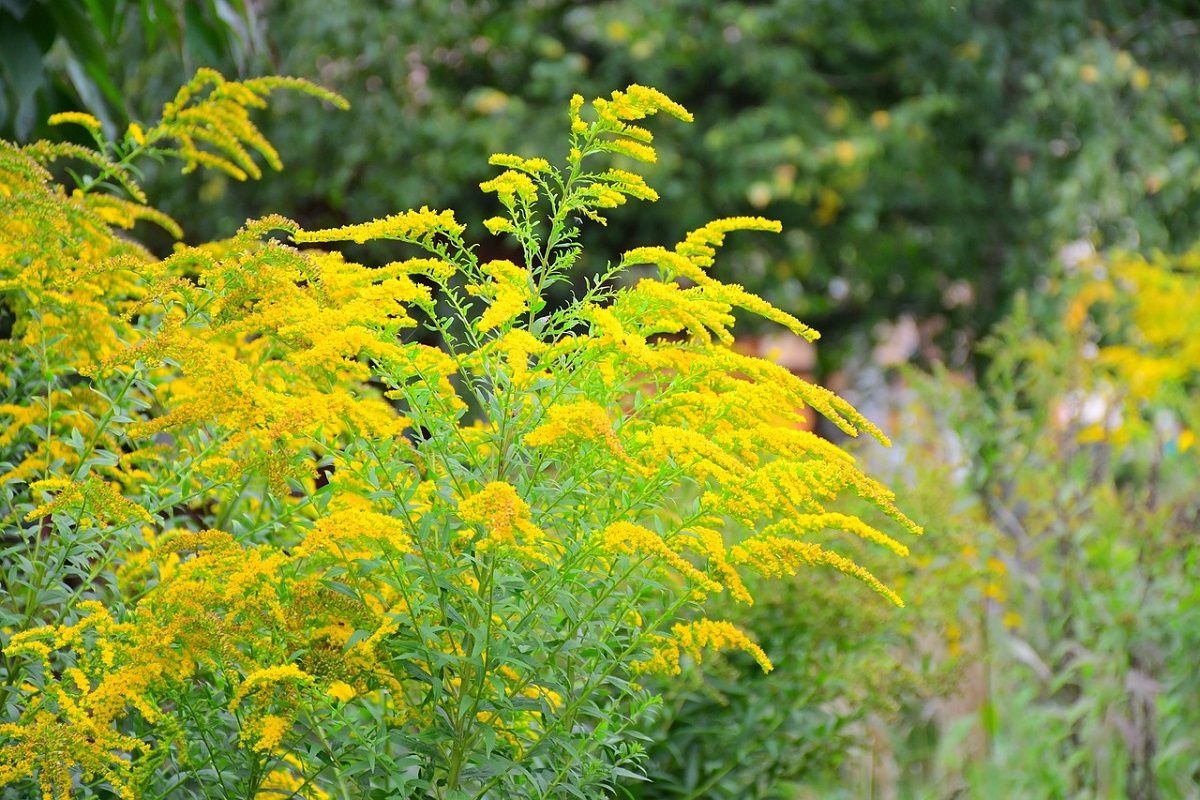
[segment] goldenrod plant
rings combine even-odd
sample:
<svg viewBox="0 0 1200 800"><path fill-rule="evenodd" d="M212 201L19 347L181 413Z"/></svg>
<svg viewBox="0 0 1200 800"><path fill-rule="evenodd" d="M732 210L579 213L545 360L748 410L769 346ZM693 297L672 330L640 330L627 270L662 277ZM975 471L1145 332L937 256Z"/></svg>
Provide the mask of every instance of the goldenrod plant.
<svg viewBox="0 0 1200 800"><path fill-rule="evenodd" d="M936 407L944 428L932 439L908 422L907 442L937 444L950 430L967 461L958 479L941 482L941 508L963 507L986 518L972 528L970 559L985 560L987 583L974 592L940 592L941 601L976 607L977 619L953 645L966 665L975 664L976 681L965 681L953 705L945 705L923 748L898 749L895 790L910 796L1193 798L1200 771L1195 731L1200 729L1195 653L1200 645L1200 587L1195 538L1200 511L1195 490L1200 474L1194 448L1200 401L1200 364L1195 347L1198 250L1144 255L1116 249L1097 251L1083 241L1060 272L1035 296L1022 296L985 344L990 366L976 384L938 375L916 380L919 408ZM950 539L954 530L910 489L907 503ZM905 465L921 473L931 471L929 446L912 447ZM920 584L948 586L935 561ZM927 709L910 723L912 729L931 728Z"/></svg>
<svg viewBox="0 0 1200 800"><path fill-rule="evenodd" d="M511 246L512 259L483 260L453 211L415 210L335 229L307 230L277 215L248 222L234 237L155 258L115 228L145 217L175 228L143 204L130 164L137 154L153 150L242 178L258 174L249 150L278 159L244 114L272 88L295 88L337 102L311 85L281 78L233 83L205 71L165 110L162 123L110 144L88 118L72 116L97 136L96 150L45 144L0 149L0 273L13 331L4 346L4 585L0 791L15 796L446 798L603 796L642 770L643 748L633 728L657 698L638 684L650 672L670 674L718 649L746 650L768 672L772 661L747 630L693 612L714 594L753 604L746 576L854 577L897 606L901 597L827 542L840 531L905 556L908 548L880 527L920 534L884 486L866 476L844 450L796 426L805 406L851 435L885 436L836 394L730 348L735 307L815 338L802 322L707 272L727 234L780 229L758 216L716 220L669 247L639 246L589 280L564 306L547 303L548 288L566 280L582 251L578 225L628 201L657 197L631 166L655 159L651 133L638 122L660 112L689 121L689 112L657 91L635 85L589 103L572 98L565 161L493 155L500 174L481 185L504 210L482 226ZM83 159L96 173L68 195L42 164L60 155ZM368 269L331 245L392 241L396 260ZM867 501L878 520L836 513L830 504L847 495Z"/></svg>
<svg viewBox="0 0 1200 800"><path fill-rule="evenodd" d="M1191 797L1200 771L1196 750L1197 561L1195 555L1197 461L1194 449L1200 369L1200 351L1196 349L1198 260L1196 248L1180 253L1091 252L1055 282L1049 303L1059 318L1035 327L1024 302L990 342L994 361L989 377L997 434L988 437L989 500L1011 552L1013 603L1022 615L1010 635L1021 672L998 671L998 690L1018 700L996 720L995 758L975 771L978 785L1030 797L1078 796ZM1024 744L1033 729L1041 733L1036 753Z"/></svg>

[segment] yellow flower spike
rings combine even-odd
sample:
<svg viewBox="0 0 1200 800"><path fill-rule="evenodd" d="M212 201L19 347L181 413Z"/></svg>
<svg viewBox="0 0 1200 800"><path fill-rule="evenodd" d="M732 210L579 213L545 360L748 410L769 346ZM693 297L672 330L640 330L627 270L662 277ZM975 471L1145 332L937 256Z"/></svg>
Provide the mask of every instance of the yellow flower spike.
<svg viewBox="0 0 1200 800"><path fill-rule="evenodd" d="M763 529L763 535L773 535L779 533L787 533L800 537L826 528L843 530L852 533L865 540L874 542L883 546L902 557L908 556L909 552L908 548L880 531L870 526L856 517L835 513L826 513L787 519Z"/></svg>
<svg viewBox="0 0 1200 800"><path fill-rule="evenodd" d="M695 527L690 530L696 538L690 545L691 549L706 559L709 570L715 573L720 583L725 587L736 602L752 605L755 601L734 567L728 561L728 555L722 535L718 530L702 527ZM640 624L640 616L637 624Z"/></svg>
<svg viewBox="0 0 1200 800"><path fill-rule="evenodd" d="M677 252L673 252L662 247L654 246L637 248L623 253L622 260L625 265L652 264L659 267L663 272L665 277L682 277L695 283L702 284L711 280L707 274L696 265L695 261Z"/></svg>
<svg viewBox="0 0 1200 800"><path fill-rule="evenodd" d="M452 211L437 212L423 207L418 211L408 211L370 222L315 231L297 231L293 236L293 240L299 243L341 241L349 241L361 244L371 240L382 240L391 239L417 243L426 242L438 235L460 236L466 227L457 222Z"/></svg>
<svg viewBox="0 0 1200 800"><path fill-rule="evenodd" d="M745 566L767 577L794 576L800 566L829 566L850 577L858 579L898 607L904 607L903 600L869 571L850 560L811 542L802 542L773 535L758 535L731 547L727 557L731 564Z"/></svg>
<svg viewBox="0 0 1200 800"><path fill-rule="evenodd" d="M698 570L686 559L673 549L657 534L645 527L628 522L616 522L593 536L600 553L650 556L678 572L697 589L704 592L720 592L723 586Z"/></svg>
<svg viewBox="0 0 1200 800"><path fill-rule="evenodd" d="M647 163L656 163L657 155L653 147L639 142L626 139L618 139L604 143L605 149L620 155L639 161Z"/></svg>
<svg viewBox="0 0 1200 800"><path fill-rule="evenodd" d="M729 649L739 649L751 654L766 674L775 669L766 654L757 644L753 643L745 633L729 622L704 619L693 622L677 624L671 629L681 651L690 655L697 661L701 661L701 650L706 649L716 650Z"/></svg>
<svg viewBox="0 0 1200 800"><path fill-rule="evenodd" d="M79 112L70 111L57 113L50 116L47 121L49 125L75 124L83 127L94 133L99 134L102 130L102 124L97 118L90 114Z"/></svg>
<svg viewBox="0 0 1200 800"><path fill-rule="evenodd" d="M613 113L621 119L639 119L663 111L683 121L692 122L694 117L681 105L675 102L658 90L633 83L624 92L618 91L611 92Z"/></svg>
<svg viewBox="0 0 1200 800"><path fill-rule="evenodd" d="M643 178L635 173L617 169L609 169L599 175L598 180L607 183L609 187L618 192L642 200L653 202L659 199L658 193L648 186Z"/></svg>
<svg viewBox="0 0 1200 800"><path fill-rule="evenodd" d="M544 159L539 158L527 159L508 154L494 154L488 160L489 164L500 166L533 174L541 174L551 170L550 164Z"/></svg>
<svg viewBox="0 0 1200 800"><path fill-rule="evenodd" d="M273 685L281 683L292 682L304 685L313 683L314 678L294 664L286 664L277 666L255 670L246 676L239 685L228 706L231 711L237 709L248 695L269 689Z"/></svg>

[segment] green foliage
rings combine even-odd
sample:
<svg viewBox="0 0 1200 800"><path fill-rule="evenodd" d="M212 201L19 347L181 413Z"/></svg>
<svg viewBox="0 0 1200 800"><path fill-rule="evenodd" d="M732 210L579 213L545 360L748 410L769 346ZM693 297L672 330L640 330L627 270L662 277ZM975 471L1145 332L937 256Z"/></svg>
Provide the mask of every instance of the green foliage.
<svg viewBox="0 0 1200 800"><path fill-rule="evenodd" d="M734 657L694 667L664 689L664 699L647 731L651 782L626 787L639 798L689 798L861 797L883 792L923 770L934 757L941 732L935 710L973 678L979 656L974 637L988 603L1004 614L992 598L1006 581L997 571L995 542L983 509L966 494L948 498L948 489L963 479L961 456L941 438L943 419L920 406L904 408L905 453L875 452L870 448L850 448L892 483L903 486L906 502L932 533L922 543L921 554L903 562L886 561L848 541L844 544L854 557L892 585L903 587L907 608L897 613L859 602L846 583L774 582L755 587L755 606L724 609L721 614L755 631L763 647L780 655L770 675L755 675L750 662ZM962 389L944 384L938 388L945 396ZM855 513L858 504L846 503L845 511Z"/></svg>
<svg viewBox="0 0 1200 800"><path fill-rule="evenodd" d="M839 447L795 427L805 406L851 436L886 437L839 396L731 348L734 307L816 339L802 322L707 272L729 232L779 230L779 223L754 216L715 220L671 247L635 247L563 305L550 305L547 290L567 281L583 252L579 228L632 200L657 198L638 173L596 164L597 159L655 160L643 119L661 111L688 121L690 113L661 93L638 85L591 102L569 101L569 148L560 163L499 153L489 160L501 172L481 185L505 210L482 225L521 254L520 262L481 258L452 212L421 208L358 224L312 231L278 215L248 222L234 237L156 257L113 230L147 217L131 162L147 152L243 178L277 157L247 116L273 88L295 88L336 102L339 98L302 81L274 78L229 82L204 69L164 109L161 123L109 143L95 118L75 112L59 116L95 134L97 149L41 143L0 149L0 208L13 220L0 243L1 288L14 321L5 349L4 415L12 420L3 442L3 649L0 785L8 795L268 797L545 797L606 795L644 770L645 750L636 728L659 698L641 683L719 650L743 651L769 672L770 656L738 626L699 613L703 599L724 593L743 605L754 601L746 580L828 566L901 605L896 593L846 553L857 541L901 557L908 549L865 518L921 532ZM399 258L373 270L313 244L387 242ZM68 196L43 165L66 156L90 168ZM855 515L831 510L840 497L863 503Z"/></svg>
<svg viewBox="0 0 1200 800"><path fill-rule="evenodd" d="M131 119L125 93L131 52L141 55L163 50L180 60L182 67L171 76L177 84L204 64L236 69L240 75L261 53L264 46L254 4L238 0L205 0L196 3L177 0L116 0L108 3L83 0L6 0L0 4L0 137L24 140L48 133L35 127L52 113L73 110L91 114L102 122L110 136Z"/></svg>
<svg viewBox="0 0 1200 800"><path fill-rule="evenodd" d="M931 750L896 749L905 772L926 777L907 784L915 796L940 796L957 790L973 797L1194 797L1200 765L1195 757L1197 629L1195 534L1200 508L1193 490L1200 475L1194 453L1200 370L1191 329L1196 325L1197 252L1147 258L1116 251L1074 260L1047 293L1021 301L986 343L991 366L979 385L955 389L943 379L918 379L920 404L935 408L972 460L959 490L943 487L944 502L965 502L973 495L990 522L977 530L977 547L995 553L1000 579L979 598L980 625L962 644L969 660L984 659L986 681L964 687L961 708L974 708L970 716L943 719L939 743ZM927 448L912 450L914 467L924 471Z"/></svg>
<svg viewBox="0 0 1200 800"><path fill-rule="evenodd" d="M1022 300L986 343L991 368L978 382L946 371L892 375L888 404L906 433L902 451L894 454L860 449L855 453L902 489L908 505L933 533L910 564L861 562L904 593L909 605L900 619L883 624L835 586L771 585L750 609L731 609L726 616L759 632L761 644L790 654L760 681L734 659L697 669L669 688L649 730L652 784L629 786L637 797L1032 797L1194 798L1200 764L1195 757L1197 612L1196 523L1198 368L1197 250L1148 258L1118 250L1098 255L1077 246L1065 270L1038 296Z"/></svg>
<svg viewBox="0 0 1200 800"><path fill-rule="evenodd" d="M589 234L593 272L629 247L751 209L782 220L787 234L779 240L734 242L718 271L828 331L894 317L901 312L948 318L950 329L983 330L1002 315L1014 290L1028 285L1062 244L1081 238L1124 247L1162 247L1200 235L1195 196L1198 58L1189 38L1194 23L1185 4L1075 1L1035 4L979 0L893 4L788 0L708 3L613 0L606 2L338 4L302 0L270 8L267 29L285 72L315 78L343 93L363 112L351 137L337 120L303 108L267 131L298 158L294 179L243 190L216 179L168 202L168 210L206 203L204 238L228 234L244 217L279 209L310 225L340 224L424 202L481 217L491 212L465 188L488 177L472 155L512 148L525 157L547 151L558 134L541 109L562 104L576 87L591 95L635 81L658 86L698 114L695 129L666 131L658 145L661 162L647 173L666 201L660 207L621 215L613 229Z"/></svg>

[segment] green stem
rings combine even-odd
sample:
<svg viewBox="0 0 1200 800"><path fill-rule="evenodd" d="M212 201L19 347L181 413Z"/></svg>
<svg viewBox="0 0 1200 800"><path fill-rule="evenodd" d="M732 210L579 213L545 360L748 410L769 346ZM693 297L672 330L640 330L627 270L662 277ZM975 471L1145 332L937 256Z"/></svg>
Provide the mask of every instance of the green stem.
<svg viewBox="0 0 1200 800"><path fill-rule="evenodd" d="M79 462L69 477L73 481L77 479L86 462L104 434L108 432L108 427L116 413L118 408L136 379L137 371L134 369L130 369L116 397L111 400L109 407L103 414L85 445L84 449L79 458Z"/></svg>
<svg viewBox="0 0 1200 800"><path fill-rule="evenodd" d="M187 699L187 689L179 696L178 701L183 707L189 718L196 727L196 730L205 749L208 764L217 777L221 785L223 797L230 798L229 790L224 780L224 775L216 763L214 751L206 733L208 727L199 720L195 711Z"/></svg>
<svg viewBox="0 0 1200 800"><path fill-rule="evenodd" d="M625 660L641 646L643 636L639 635L633 638L628 646L612 660L602 673L585 688L543 732L537 744L520 754L513 760L513 764L519 764L527 760L533 754L543 747L544 743L552 740L554 734L567 723L573 724L575 715L583 704L597 691L618 668L625 665ZM649 625L646 630L656 630L666 620L674 617L689 600L688 595L679 598ZM502 780L503 775L496 775L474 796L481 799Z"/></svg>

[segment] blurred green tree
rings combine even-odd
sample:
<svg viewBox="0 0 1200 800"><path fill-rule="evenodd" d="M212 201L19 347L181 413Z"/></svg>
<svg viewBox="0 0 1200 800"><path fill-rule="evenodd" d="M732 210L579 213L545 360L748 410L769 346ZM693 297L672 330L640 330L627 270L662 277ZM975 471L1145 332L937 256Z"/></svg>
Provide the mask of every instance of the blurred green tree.
<svg viewBox="0 0 1200 800"><path fill-rule="evenodd" d="M101 120L113 136L116 126L129 120L131 112L126 96L133 61L163 48L181 63L178 71L161 77L168 82L184 83L199 66L214 64L242 75L265 51L261 25L254 2L235 0L0 0L0 138L30 141L49 133L41 121L61 110L84 110Z"/></svg>
<svg viewBox="0 0 1200 800"><path fill-rule="evenodd" d="M488 176L478 170L479 156L523 140L530 154L553 143L552 122L537 110L560 106L571 92L598 93L635 81L660 87L695 112L699 125L665 134L653 180L667 203L625 211L615 234L598 233L588 250L614 258L621 249L685 231L713 217L755 212L782 219L788 234L775 242L734 242L724 273L832 333L906 313L946 319L945 331L980 331L1000 316L1015 288L1029 285L1058 250L1075 240L1147 250L1200 235L1200 203L1193 192L1200 170L1194 140L1200 119L1196 14L1188 3L1105 0L913 2L615 0L323 2L266 0L257 8L266 25L269 58L238 62L232 49L189 50L194 61L229 71L263 67L316 80L352 99L348 118L305 107L286 108L264 127L288 163L293 179L238 186L218 177L198 187L163 178L155 195L187 225L188 209L206 208L189 227L196 240L228 234L248 216L277 210L310 225L343 224L423 204L457 208L469 219L487 216L486 198L468 187ZM180 49L141 47L124 74L126 96L140 98L130 115L163 102L178 81ZM256 3L229 6L252 15Z"/></svg>

